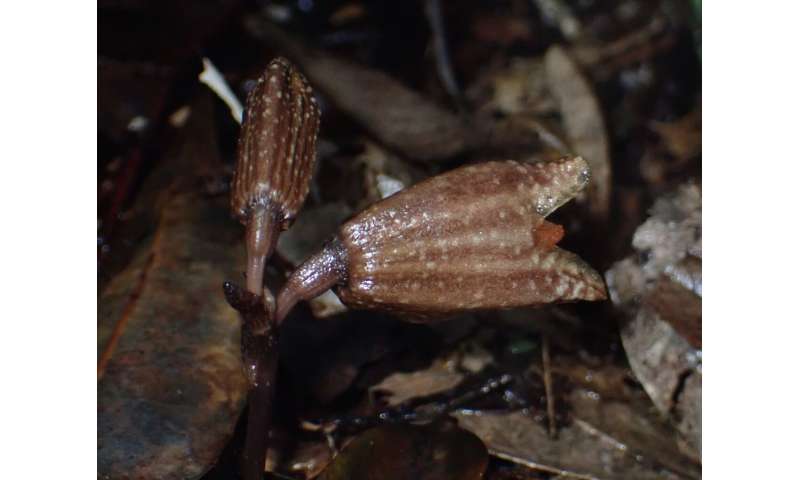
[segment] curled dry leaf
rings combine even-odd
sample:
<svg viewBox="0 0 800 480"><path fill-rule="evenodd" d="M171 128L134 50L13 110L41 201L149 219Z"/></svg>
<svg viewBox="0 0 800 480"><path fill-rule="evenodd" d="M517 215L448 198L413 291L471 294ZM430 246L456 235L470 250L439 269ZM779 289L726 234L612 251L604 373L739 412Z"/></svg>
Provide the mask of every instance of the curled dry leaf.
<svg viewBox="0 0 800 480"><path fill-rule="evenodd" d="M453 426L441 425L415 426L411 425L388 425L371 429L358 436L339 454L319 478L323 480L354 480L367 479L403 480L414 478L420 480L476 480L481 479L488 464L488 456L486 448L474 434Z"/></svg>
<svg viewBox="0 0 800 480"><path fill-rule="evenodd" d="M460 348L439 356L424 368L408 372L395 372L385 377L378 383L370 386L370 394L373 399L379 399L380 404L389 407L408 406L409 402L418 397L428 397L438 394L444 394L455 389L471 374L477 374L496 360L493 354L477 342L469 342L469 348Z"/></svg>
<svg viewBox="0 0 800 480"><path fill-rule="evenodd" d="M676 192L658 200L651 211L651 216L634 234L633 245L639 254L618 262L606 273L612 301L626 312L628 317L621 330L621 336L632 370L660 412L673 420L683 434L688 451L699 457L701 453L701 351L702 310L701 243L701 194L698 186L690 183L683 186Z"/></svg>
<svg viewBox="0 0 800 480"><path fill-rule="evenodd" d="M650 415L641 402L617 402L598 399L595 392L578 389L570 395L570 404L574 410L570 425L559 429L557 437L553 438L548 434L547 427L536 421L532 415L523 411L505 412L482 412L478 414L466 411L455 414L460 426L476 434L485 444L493 456L524 465L532 469L558 475L562 478L652 480L665 479L700 478L699 466L681 454L674 442L670 442L671 432Z"/></svg>
<svg viewBox="0 0 800 480"><path fill-rule="evenodd" d="M265 260L272 254L279 231L287 229L305 200L316 158L316 141L318 132L320 111L312 90L302 74L285 59L279 58L271 62L248 97L239 142L237 162L231 191L231 208L234 214L247 228L248 270L248 291L261 295Z"/></svg>
<svg viewBox="0 0 800 480"><path fill-rule="evenodd" d="M343 225L334 239L320 252L310 258L293 273L279 294L276 317L280 321L299 299L308 300L333 285L337 285L337 295L349 306L425 316L448 314L456 311L532 306L555 302L605 299L605 288L600 275L575 255L554 246L563 236L563 228L545 221L545 217L575 196L589 181L589 166L578 156L551 163L527 164L510 161L465 166L429 179L373 205Z"/></svg>
<svg viewBox="0 0 800 480"><path fill-rule="evenodd" d="M592 169L592 181L587 190L587 205L593 216L599 220L607 218L609 212L612 169L609 150L609 142L601 108L589 82L582 74L577 64L564 49L556 45L549 49L545 57L545 68L550 91L557 101L568 140L574 153L584 157Z"/></svg>

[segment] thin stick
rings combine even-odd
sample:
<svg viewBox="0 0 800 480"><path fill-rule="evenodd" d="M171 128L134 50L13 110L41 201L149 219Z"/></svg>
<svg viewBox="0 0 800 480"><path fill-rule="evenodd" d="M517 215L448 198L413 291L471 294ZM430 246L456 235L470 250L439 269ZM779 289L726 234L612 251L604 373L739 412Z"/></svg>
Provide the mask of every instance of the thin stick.
<svg viewBox="0 0 800 480"><path fill-rule="evenodd" d="M430 422L460 408L464 405L493 393L511 384L514 380L514 375L504 373L487 379L465 391L461 388L456 387L447 391L413 398L401 404L386 408L370 416L355 416L337 417L318 424L304 421L303 428L307 430L351 434L377 425L416 422Z"/></svg>
<svg viewBox="0 0 800 480"><path fill-rule="evenodd" d="M204 68L198 78L201 82L205 84L229 107L231 114L236 121L241 124L243 115L243 108L241 103L228 85L223 76L209 59L204 57L202 60Z"/></svg>
<svg viewBox="0 0 800 480"><path fill-rule="evenodd" d="M544 333L542 336L542 351L543 377L546 396L548 421L548 433L551 438L555 438L557 433L556 429L555 414L555 407L553 394L551 370L551 365L549 339Z"/></svg>
<svg viewBox="0 0 800 480"><path fill-rule="evenodd" d="M454 74L452 65L448 51L445 28L441 8L441 0L426 0L424 3L424 9L433 37L433 49L438 75L447 93L454 101L459 109L464 109L464 103L460 88Z"/></svg>
<svg viewBox="0 0 800 480"><path fill-rule="evenodd" d="M518 464L530 468L530 469L544 472L556 475L560 478L569 478L583 480L600 480L596 477L591 475L581 474L542 464L510 454L489 448L489 452L492 456Z"/></svg>

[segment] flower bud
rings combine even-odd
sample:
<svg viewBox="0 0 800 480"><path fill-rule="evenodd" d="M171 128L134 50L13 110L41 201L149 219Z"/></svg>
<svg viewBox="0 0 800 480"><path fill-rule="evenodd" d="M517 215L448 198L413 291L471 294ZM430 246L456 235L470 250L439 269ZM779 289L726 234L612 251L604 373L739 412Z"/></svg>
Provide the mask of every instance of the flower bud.
<svg viewBox="0 0 800 480"><path fill-rule="evenodd" d="M316 157L316 142L319 124L320 112L311 88L301 73L285 59L277 58L271 62L248 97L239 141L237 162L232 185L231 206L233 214L247 227L248 273L248 290L257 294L261 293L264 263L273 251L278 233L290 226L307 195Z"/></svg>

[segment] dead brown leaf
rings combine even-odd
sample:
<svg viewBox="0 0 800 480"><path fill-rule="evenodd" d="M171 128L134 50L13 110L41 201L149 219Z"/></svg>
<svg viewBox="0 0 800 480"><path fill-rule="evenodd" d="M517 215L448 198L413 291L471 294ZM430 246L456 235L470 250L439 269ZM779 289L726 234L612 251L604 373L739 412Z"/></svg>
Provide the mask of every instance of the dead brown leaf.
<svg viewBox="0 0 800 480"><path fill-rule="evenodd" d="M98 341L102 353L98 389L98 473L109 478L133 477L158 479L196 477L212 465L230 436L245 400L246 385L239 357L239 327L236 312L229 307L220 293L221 279L232 277L242 261L231 247L238 237L236 225L230 222L225 200L211 202L191 194L177 194L165 204L159 228L153 241L140 252L133 264L111 282L100 299Z"/></svg>
<svg viewBox="0 0 800 480"><path fill-rule="evenodd" d="M271 45L285 51L288 56L299 65L314 87L330 98L341 110L359 122L364 128L391 148L403 152L412 158L430 160L451 157L472 147L475 139L469 127L457 116L431 103L418 93L413 91L387 75L304 45L302 41L281 30L268 22L253 19L250 26L258 36L269 41Z"/></svg>
<svg viewBox="0 0 800 480"><path fill-rule="evenodd" d="M607 218L610 206L612 171L608 136L602 111L591 85L581 72L578 65L563 48L556 45L548 49L545 59L545 68L550 91L558 103L567 137L574 154L583 156L591 167L592 179L587 190L586 199L588 208L597 221Z"/></svg>
<svg viewBox="0 0 800 480"><path fill-rule="evenodd" d="M252 17L247 25L253 35L284 53L300 66L314 87L326 96L340 109L386 146L412 159L433 162L447 160L457 155L475 151L523 148L535 150L541 143L538 133L526 126L507 121L461 117L441 107L382 72L362 66L304 44L301 40L260 18Z"/></svg>
<svg viewBox="0 0 800 480"><path fill-rule="evenodd" d="M460 425L478 435L486 444L492 455L544 472L560 475L565 478L600 479L656 479L699 478L699 468L682 456L656 419L643 414L626 402L609 401L598 397L596 393L578 388L570 395L570 403L574 409L572 424L559 430L557 438L551 438L546 427L524 411L502 412L456 413Z"/></svg>
<svg viewBox="0 0 800 480"><path fill-rule="evenodd" d="M231 436L245 400L246 386L239 355L239 325L236 312L227 305L221 293L222 280L238 276L243 261L237 249L231 248L240 238L239 227L230 219L226 198L212 198L200 193L198 174L204 170L203 165L218 161L211 149L200 148L205 142L196 142L187 134L176 158L164 157L165 170L182 173L160 197L157 206L155 234L140 246L131 263L110 281L100 296L98 314L98 478L172 479L197 477L211 467ZM195 117L186 131L210 137L208 117ZM157 176L170 175L162 170Z"/></svg>

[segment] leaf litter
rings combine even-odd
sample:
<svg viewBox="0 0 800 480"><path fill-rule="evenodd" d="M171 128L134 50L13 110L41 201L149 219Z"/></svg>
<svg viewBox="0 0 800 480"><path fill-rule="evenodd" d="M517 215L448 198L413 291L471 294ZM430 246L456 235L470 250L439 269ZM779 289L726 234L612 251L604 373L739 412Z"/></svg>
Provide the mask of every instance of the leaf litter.
<svg viewBox="0 0 800 480"><path fill-rule="evenodd" d="M554 2L512 2L508 10L473 2L424 11L420 5L381 7L359 3L306 11L279 1L266 10L226 8L224 18L200 8L193 16L199 33L190 44L210 46L207 53L240 99L270 58L286 54L321 94L320 151L308 198L293 227L282 235L266 271L266 284L275 289L354 212L430 177L467 164L510 159L532 163L553 161L567 154L583 155L592 168L592 183L584 199L554 215L566 231L565 246L606 271L612 302L462 314L431 325L411 325L387 314L343 309L334 295L301 305L288 317L282 338L273 440L265 467L279 478L352 478L392 465L423 478L638 478L696 478L700 476L701 298L700 195L694 192L701 156L698 58L684 27L696 28L691 17L637 1L606 11ZM237 316L220 295L221 280L243 278L242 232L226 211L238 127L220 100L209 108L207 95L195 81L201 60L188 46L130 61L125 30L105 38L100 54L117 87L105 86L98 111L115 122L102 130L98 177L111 179L98 195L104 211L120 211L99 255L98 392L98 475L107 478L230 478L239 472L246 385L241 369ZM124 101L139 97L149 125L132 139L123 132L134 118ZM374 441L415 447L404 454L362 448ZM453 458L452 469L431 469L430 458ZM436 26L437 52L428 54L428 25ZM187 111L187 122L168 123L166 112ZM101 22L126 22L101 5ZM402 49L392 47L398 33L389 24L405 27ZM468 458L450 453L468 448L476 453ZM655 344L665 346L661 356L652 355ZM463 99L452 86L464 85Z"/></svg>

